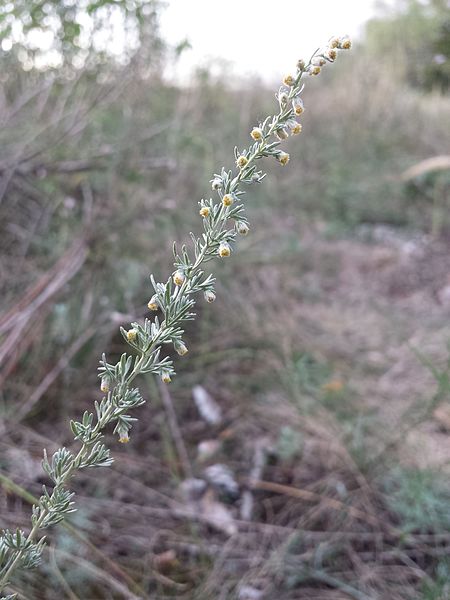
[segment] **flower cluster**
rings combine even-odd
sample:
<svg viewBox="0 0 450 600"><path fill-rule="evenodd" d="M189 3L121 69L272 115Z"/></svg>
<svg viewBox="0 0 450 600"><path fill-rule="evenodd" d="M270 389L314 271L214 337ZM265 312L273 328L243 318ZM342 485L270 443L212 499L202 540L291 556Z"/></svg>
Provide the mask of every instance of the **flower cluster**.
<svg viewBox="0 0 450 600"><path fill-rule="evenodd" d="M14 533L5 530L0 538L0 592L4 589L15 569L32 567L38 564L44 541L34 542L39 531L64 519L66 515L74 510L73 495L67 488L72 475L79 469L111 465L112 459L103 439L105 429L112 424L120 443L128 442L134 418L127 413L144 403L139 390L131 385L139 374L150 373L157 375L165 384L170 383L175 373L172 361L169 356L161 357L162 348L170 344L179 356L186 356L188 348L184 340L183 322L194 318L195 296L201 292L208 303L215 301L214 276L204 274L203 265L215 257L226 258L231 255L237 234L244 236L250 231L244 209L242 185L261 184L266 174L257 168L256 162L265 157L272 157L285 167L290 160L289 154L279 147L283 140L302 131L302 126L298 119L305 110L301 95L304 86L301 82L304 75L317 76L327 62L334 62L338 49L350 49L351 43L348 37L331 39L324 49L316 51L308 62L299 59L295 73L286 75L276 96L279 108L278 113L255 125L250 132L251 146L241 150L235 149L235 169L221 171L212 177L211 186L217 197L199 201L199 212L203 225L203 232L198 238L192 234L192 248L173 246L175 272L164 282L158 282L150 276L153 291L147 306L154 316L121 331L125 341L132 348L133 354L124 353L116 364L109 363L103 354L99 369L101 400L94 402L94 412L86 411L81 420L70 422L74 438L82 445L76 454L62 447L50 457L44 454L43 467L54 486L50 494L45 487L38 506L33 507L31 531L27 537L21 530Z"/></svg>

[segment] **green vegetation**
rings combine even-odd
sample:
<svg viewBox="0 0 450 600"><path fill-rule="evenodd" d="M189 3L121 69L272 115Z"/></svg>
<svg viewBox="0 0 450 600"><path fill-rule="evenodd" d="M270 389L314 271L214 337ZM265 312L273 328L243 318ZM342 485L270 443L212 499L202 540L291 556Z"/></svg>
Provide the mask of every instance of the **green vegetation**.
<svg viewBox="0 0 450 600"><path fill-rule="evenodd" d="M14 2L3 1L0 6L0 40L3 49L13 52L25 70L46 67L56 68L69 67L81 68L85 65L89 67L106 61L115 60L126 63L139 51L141 59L148 58L149 50L153 55L162 48L162 41L157 32L157 23L161 5L158 0L86 0L74 1L48 0L14 0Z"/></svg>
<svg viewBox="0 0 450 600"><path fill-rule="evenodd" d="M448 594L448 465L450 461L448 395L450 176L445 162L450 144L449 61L432 61L437 54L447 57L448 15L443 2L408 2L379 14L353 52L340 58L305 89L304 132L286 143L292 158L286 169L270 163L264 186L253 186L247 213L253 229L242 241L239 256L217 264L217 302L197 305L198 327L186 326L189 360L177 362L178 376L168 388L169 400L155 380L146 378L141 388L148 405L139 409L130 444L117 445L111 431L106 438L116 462L95 475L88 470L74 483L79 509L64 528L50 527L44 565L17 580L8 592L28 598L252 598L261 589L268 598L442 599ZM274 108L269 87L261 82L227 85L228 76L199 71L189 86L168 85L159 72L172 58L157 29L158 3L123 3L122 10L143 11L140 51L130 45L125 66L91 46L73 76L78 36L62 33L57 44L65 65L45 72L31 67L38 54L18 44L1 55L0 220L0 367L2 436L0 442L1 526L27 528L31 502L49 482L39 466L43 446L51 452L72 441L66 424L101 399L95 370L100 354L109 347L108 361L115 362L127 348L117 327L143 321L152 292L149 272L160 282L172 270L171 241L189 242L188 231L199 232L198 200L212 195L208 183L219 165L228 163L234 145L247 146L249 130ZM205 422L192 398L192 388L202 385L221 409L217 423ZM222 464L222 488L208 479L207 468ZM206 491L186 491L182 484L194 477L206 483ZM38 3L17 3L13 6L18 20ZM229 475L238 484L239 494L222 489ZM50 2L48 10L61 10L66 4ZM68 2L62 20L72 19Z"/></svg>

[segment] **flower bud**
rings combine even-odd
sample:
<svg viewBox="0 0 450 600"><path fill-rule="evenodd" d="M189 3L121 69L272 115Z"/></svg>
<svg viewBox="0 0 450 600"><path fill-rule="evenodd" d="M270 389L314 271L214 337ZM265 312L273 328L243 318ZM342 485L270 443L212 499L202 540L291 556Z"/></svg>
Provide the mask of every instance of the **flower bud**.
<svg viewBox="0 0 450 600"><path fill-rule="evenodd" d="M283 151L280 151L276 156L277 160L281 163L282 166L284 166L288 163L290 158L289 154Z"/></svg>
<svg viewBox="0 0 450 600"><path fill-rule="evenodd" d="M310 76L317 76L321 71L321 67L316 65L312 65L308 68L308 72Z"/></svg>
<svg viewBox="0 0 450 600"><path fill-rule="evenodd" d="M220 257L229 257L231 253L231 249L228 243L224 241L225 242L221 242L219 246L218 253Z"/></svg>
<svg viewBox="0 0 450 600"><path fill-rule="evenodd" d="M333 37L329 40L328 45L333 49L338 48L340 44L340 39L337 37Z"/></svg>
<svg viewBox="0 0 450 600"><path fill-rule="evenodd" d="M297 135L301 133L302 129L302 124L300 123L294 122L291 126L291 131L292 135Z"/></svg>
<svg viewBox="0 0 450 600"><path fill-rule="evenodd" d="M285 92L281 92L278 96L278 100L281 108L285 107L287 103L289 98L287 93Z"/></svg>
<svg viewBox="0 0 450 600"><path fill-rule="evenodd" d="M173 277L173 281L177 286L181 286L185 280L185 275L182 270L178 270L174 273Z"/></svg>
<svg viewBox="0 0 450 600"><path fill-rule="evenodd" d="M184 356L188 351L188 349L184 342L180 340L176 340L174 343L174 347L176 351L180 356Z"/></svg>
<svg viewBox="0 0 450 600"><path fill-rule="evenodd" d="M157 296L155 295L153 295L151 299L149 301L147 305L148 309L152 311L157 311L159 307L157 300Z"/></svg>
<svg viewBox="0 0 450 600"><path fill-rule="evenodd" d="M337 58L337 53L336 49L332 48L328 48L324 53L325 58L332 62Z"/></svg>
<svg viewBox="0 0 450 600"><path fill-rule="evenodd" d="M212 181L211 186L213 190L217 190L221 189L222 185L222 180L219 178L214 178Z"/></svg>
<svg viewBox="0 0 450 600"><path fill-rule="evenodd" d="M295 82L295 78L290 74L289 74L285 76L283 80L283 83L288 86L293 86Z"/></svg>
<svg viewBox="0 0 450 600"><path fill-rule="evenodd" d="M248 226L245 222L241 221L238 221L236 224L236 229L240 235L246 236L249 232L249 228Z"/></svg>
<svg viewBox="0 0 450 600"><path fill-rule="evenodd" d="M243 168L247 165L249 161L248 160L243 154L236 159L236 163L238 167L242 169Z"/></svg>
<svg viewBox="0 0 450 600"><path fill-rule="evenodd" d="M164 369L161 373L161 379L163 383L170 383L171 381L171 377L169 371L165 370Z"/></svg>
<svg viewBox="0 0 450 600"><path fill-rule="evenodd" d="M222 201L223 205L227 207L232 205L234 201L233 195L231 194L225 194L222 199Z"/></svg>
<svg viewBox="0 0 450 600"><path fill-rule="evenodd" d="M314 66L318 66L320 67L325 65L326 64L326 60L322 57L316 56L311 60L311 64Z"/></svg>
<svg viewBox="0 0 450 600"><path fill-rule="evenodd" d="M297 63L297 68L299 71L303 71L304 70L306 65L304 60L303 59L299 59Z"/></svg>
<svg viewBox="0 0 450 600"><path fill-rule="evenodd" d="M342 49L350 49L352 45L352 43L349 37L348 36L344 36L339 39L339 43L338 47Z"/></svg>
<svg viewBox="0 0 450 600"><path fill-rule="evenodd" d="M210 208L205 206L199 210L199 213L202 217L207 218L210 214Z"/></svg>
<svg viewBox="0 0 450 600"><path fill-rule="evenodd" d="M206 290L204 293L205 300L209 303L210 303L214 302L216 298L216 294L211 290Z"/></svg>
<svg viewBox="0 0 450 600"><path fill-rule="evenodd" d="M129 431L130 427L127 423L119 421L114 431L114 433L118 435L118 441L123 444L125 444L129 442Z"/></svg>
<svg viewBox="0 0 450 600"><path fill-rule="evenodd" d="M262 129L258 127L254 127L251 132L250 134L253 139L257 141L261 140L262 139L264 134Z"/></svg>
<svg viewBox="0 0 450 600"><path fill-rule="evenodd" d="M130 342L134 342L136 340L138 333L137 329L133 328L129 330L126 333L127 340Z"/></svg>
<svg viewBox="0 0 450 600"><path fill-rule="evenodd" d="M280 140L284 140L288 138L288 133L286 129L285 128L281 128L281 129L276 130L275 134L278 139Z"/></svg>
<svg viewBox="0 0 450 600"><path fill-rule="evenodd" d="M293 109L295 114L299 117L304 111L304 104L302 99L298 97L295 97L292 102Z"/></svg>
<svg viewBox="0 0 450 600"><path fill-rule="evenodd" d="M110 379L108 375L103 375L101 379L101 383L100 388L101 392L106 393L108 393L110 390Z"/></svg>

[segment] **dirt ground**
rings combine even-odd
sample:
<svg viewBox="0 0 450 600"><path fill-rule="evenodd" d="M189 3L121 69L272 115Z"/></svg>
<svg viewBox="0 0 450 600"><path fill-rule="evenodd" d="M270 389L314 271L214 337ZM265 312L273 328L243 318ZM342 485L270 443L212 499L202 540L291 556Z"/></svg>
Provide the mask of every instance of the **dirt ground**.
<svg viewBox="0 0 450 600"><path fill-rule="evenodd" d="M441 467L450 465L450 406L446 397L438 401L426 419L427 407L437 387L436 381L426 363L437 369L445 370L449 356L450 326L450 238L437 240L424 235L401 233L385 225L372 228L360 228L353 239L328 240L323 237L319 240L314 235L304 241L304 251L313 255L314 268L303 276L298 287L319 288L313 302L303 302L299 310L303 318L316 326L314 343L340 367L343 379L358 396L360 400L377 418L382 436L396 435L406 415L424 416L423 423L404 432L399 445L404 463L424 467Z"/></svg>

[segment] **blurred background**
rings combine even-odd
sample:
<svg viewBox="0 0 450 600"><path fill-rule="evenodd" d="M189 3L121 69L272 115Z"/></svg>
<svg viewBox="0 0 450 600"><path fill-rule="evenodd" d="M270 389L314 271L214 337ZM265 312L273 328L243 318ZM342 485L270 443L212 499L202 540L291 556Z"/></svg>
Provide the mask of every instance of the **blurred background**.
<svg viewBox="0 0 450 600"><path fill-rule="evenodd" d="M198 320L187 327L188 359L176 359L177 378L165 388L149 377L138 382L148 403L137 411L130 443L124 447L108 432L115 459L114 467L81 474L73 483L79 510L63 525L49 531L49 549L40 568L14 581L26 600L151 598L268 600L273 598L327 600L450 599L450 382L450 6L447 0L284 2L113 0L0 1L0 500L0 526L28 528L31 504L46 481L40 465L43 450L73 444L68 422L101 398L96 370L102 351L113 361L126 349L117 328L147 315L151 272L161 281L172 271L171 245L200 230L197 201L211 194L209 180L221 166L232 167L234 145L247 146L252 125L277 110L274 94L285 74L333 35L351 34L354 47L306 83L303 134L286 143L292 161L283 169L267 160L265 185L251 187L246 201L252 231L229 260L211 263L218 280L216 303L197 303Z"/></svg>

